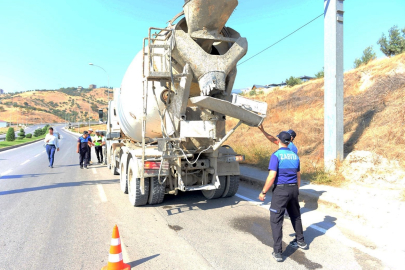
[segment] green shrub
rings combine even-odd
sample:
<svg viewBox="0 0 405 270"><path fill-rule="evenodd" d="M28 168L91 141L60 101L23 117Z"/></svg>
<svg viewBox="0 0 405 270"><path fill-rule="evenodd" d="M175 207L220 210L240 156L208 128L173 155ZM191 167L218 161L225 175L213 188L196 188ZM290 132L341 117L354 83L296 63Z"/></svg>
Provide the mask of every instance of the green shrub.
<svg viewBox="0 0 405 270"><path fill-rule="evenodd" d="M302 83L302 80L300 78L291 76L290 78L286 79L286 82L287 86L292 87L296 85L298 85Z"/></svg>
<svg viewBox="0 0 405 270"><path fill-rule="evenodd" d="M25 132L23 128L21 128L19 134L18 132L19 139L24 139L25 137Z"/></svg>
<svg viewBox="0 0 405 270"><path fill-rule="evenodd" d="M26 134L26 138L32 138L32 134L31 133L27 133L29 134Z"/></svg>
<svg viewBox="0 0 405 270"><path fill-rule="evenodd" d="M6 137L6 141L14 141L15 139L15 132L14 128L10 127L7 132Z"/></svg>
<svg viewBox="0 0 405 270"><path fill-rule="evenodd" d="M42 129L40 127L38 130L37 128L34 132L34 137L38 137L44 134Z"/></svg>
<svg viewBox="0 0 405 270"><path fill-rule="evenodd" d="M367 64L372 60L376 59L376 54L373 50L372 46L368 46L363 52L363 54L361 58L356 58L354 62L354 67L357 68L362 65L366 65Z"/></svg>

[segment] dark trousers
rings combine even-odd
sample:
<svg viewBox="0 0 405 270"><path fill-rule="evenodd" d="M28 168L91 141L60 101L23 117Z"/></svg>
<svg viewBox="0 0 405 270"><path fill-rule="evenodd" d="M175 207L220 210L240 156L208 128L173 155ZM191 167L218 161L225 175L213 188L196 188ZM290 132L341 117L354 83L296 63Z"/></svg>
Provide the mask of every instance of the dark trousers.
<svg viewBox="0 0 405 270"><path fill-rule="evenodd" d="M303 231L301 219L300 207L299 203L298 198L299 193L297 185L293 186L277 186L273 188L273 193L270 210L270 220L272 232L274 243L274 253L282 253L282 239L283 233L282 229L284 218L285 209L287 211L289 216L293 227L296 234L296 239L299 241L304 241Z"/></svg>
<svg viewBox="0 0 405 270"><path fill-rule="evenodd" d="M83 150L84 149L80 149L79 154L79 162L81 167L83 167L83 164L85 168L86 167L88 166L88 162L89 152L87 149Z"/></svg>
<svg viewBox="0 0 405 270"><path fill-rule="evenodd" d="M53 166L54 161L54 157L56 149L57 148L53 145L46 145L46 150L48 157L50 167L51 166Z"/></svg>
<svg viewBox="0 0 405 270"><path fill-rule="evenodd" d="M103 161L103 157L102 146L95 146L95 150L97 157L98 161L101 162Z"/></svg>
<svg viewBox="0 0 405 270"><path fill-rule="evenodd" d="M91 147L88 147L88 162L92 161L91 160Z"/></svg>

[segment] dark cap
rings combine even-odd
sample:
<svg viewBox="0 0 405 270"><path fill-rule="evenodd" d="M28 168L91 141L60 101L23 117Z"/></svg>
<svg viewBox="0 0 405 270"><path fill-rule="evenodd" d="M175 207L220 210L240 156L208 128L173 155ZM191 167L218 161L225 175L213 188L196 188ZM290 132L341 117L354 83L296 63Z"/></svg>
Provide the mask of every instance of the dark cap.
<svg viewBox="0 0 405 270"><path fill-rule="evenodd" d="M51 126L49 129L50 130L54 130Z"/></svg>
<svg viewBox="0 0 405 270"><path fill-rule="evenodd" d="M291 129L287 131L294 139L296 136L296 132Z"/></svg>
<svg viewBox="0 0 405 270"><path fill-rule="evenodd" d="M87 132L89 131L84 131L83 133L84 135L89 133Z"/></svg>
<svg viewBox="0 0 405 270"><path fill-rule="evenodd" d="M276 136L280 139L280 141L283 143L288 145L291 141L291 135L287 132L286 131L282 131L282 133L281 131L279 135Z"/></svg>

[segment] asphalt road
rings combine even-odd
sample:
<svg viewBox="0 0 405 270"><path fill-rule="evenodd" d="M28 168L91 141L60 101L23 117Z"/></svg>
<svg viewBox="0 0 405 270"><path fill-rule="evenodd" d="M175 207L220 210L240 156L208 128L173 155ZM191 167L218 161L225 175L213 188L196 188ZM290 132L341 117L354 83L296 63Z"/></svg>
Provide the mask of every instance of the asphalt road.
<svg viewBox="0 0 405 270"><path fill-rule="evenodd" d="M135 208L130 206L127 196L120 191L118 176L113 176L105 166L95 165L86 170L78 167L78 156L75 152L76 137L61 129L61 125L55 128L61 135L60 151L56 153L54 168L48 168L47 158L41 142L0 153L0 269L101 269L107 262L113 225L117 224L121 234L124 261L137 269L269 269L277 268L284 269L383 269L386 265L363 242L348 236L356 233L341 229L334 218L320 211L306 207L302 209L305 235L310 250L303 251L284 246L284 262L278 263L271 258L272 242L268 208L270 197L264 205L257 202L259 190L247 184L242 184L236 197L207 201L199 192L183 193L178 196L166 196L164 203L160 205ZM293 231L290 221L285 219L283 243L287 243L293 239Z"/></svg>
<svg viewBox="0 0 405 270"><path fill-rule="evenodd" d="M34 125L32 126L28 126L25 130L25 134L30 133L32 133L32 135L34 131L39 128L45 126L43 125ZM20 132L18 128L17 130L15 127L16 133L15 131L15 136L18 137L18 133ZM5 138L6 136L6 134L2 134L4 135L0 135L0 140Z"/></svg>

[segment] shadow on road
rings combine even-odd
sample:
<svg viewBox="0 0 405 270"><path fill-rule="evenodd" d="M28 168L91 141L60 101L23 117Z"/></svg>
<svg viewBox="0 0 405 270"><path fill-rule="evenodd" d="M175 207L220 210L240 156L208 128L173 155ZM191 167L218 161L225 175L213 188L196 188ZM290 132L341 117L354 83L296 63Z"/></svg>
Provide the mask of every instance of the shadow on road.
<svg viewBox="0 0 405 270"><path fill-rule="evenodd" d="M0 179L14 179L25 178L29 178L40 177L44 175L51 175L60 174L58 173L45 173L41 174L29 174L13 175L5 175L0 177Z"/></svg>
<svg viewBox="0 0 405 270"><path fill-rule="evenodd" d="M119 183L119 180L100 180L98 181L90 181L72 182L58 183L50 185L28 188L4 191L0 191L0 196L4 195L8 195L21 193L35 191L51 189L56 188L73 187L91 185L104 184L102 185L109 184L114 184Z"/></svg>
<svg viewBox="0 0 405 270"><path fill-rule="evenodd" d="M306 243L307 241L308 246L318 237L324 235L324 232L321 231L323 230L327 231L336 225L335 220L336 222L337 218L330 216L325 216L323 221L316 223L312 224L311 226L307 227L306 231L304 233ZM320 230L316 229L320 227Z"/></svg>
<svg viewBox="0 0 405 270"><path fill-rule="evenodd" d="M234 207L238 205L242 200L235 196L228 198L223 198L208 200L202 195L200 191L195 191L193 192L188 192L184 193L180 192L177 196L171 195L166 195L163 203L158 206L162 208L166 211L168 216L180 214L191 211L200 210L207 210L221 208L229 206ZM155 206L146 206L149 207L157 207Z"/></svg>
<svg viewBox="0 0 405 270"><path fill-rule="evenodd" d="M155 258L159 256L160 256L160 254L156 254L156 255L151 256L135 261L128 263L131 267L135 267L139 265Z"/></svg>
<svg viewBox="0 0 405 270"><path fill-rule="evenodd" d="M300 201L305 202L304 207L301 208L301 214L303 214L312 211L317 210L319 206L318 205L319 198L322 194L326 192L327 191L323 191L307 190L309 191L313 194L312 196L308 196L301 193L299 197Z"/></svg>

